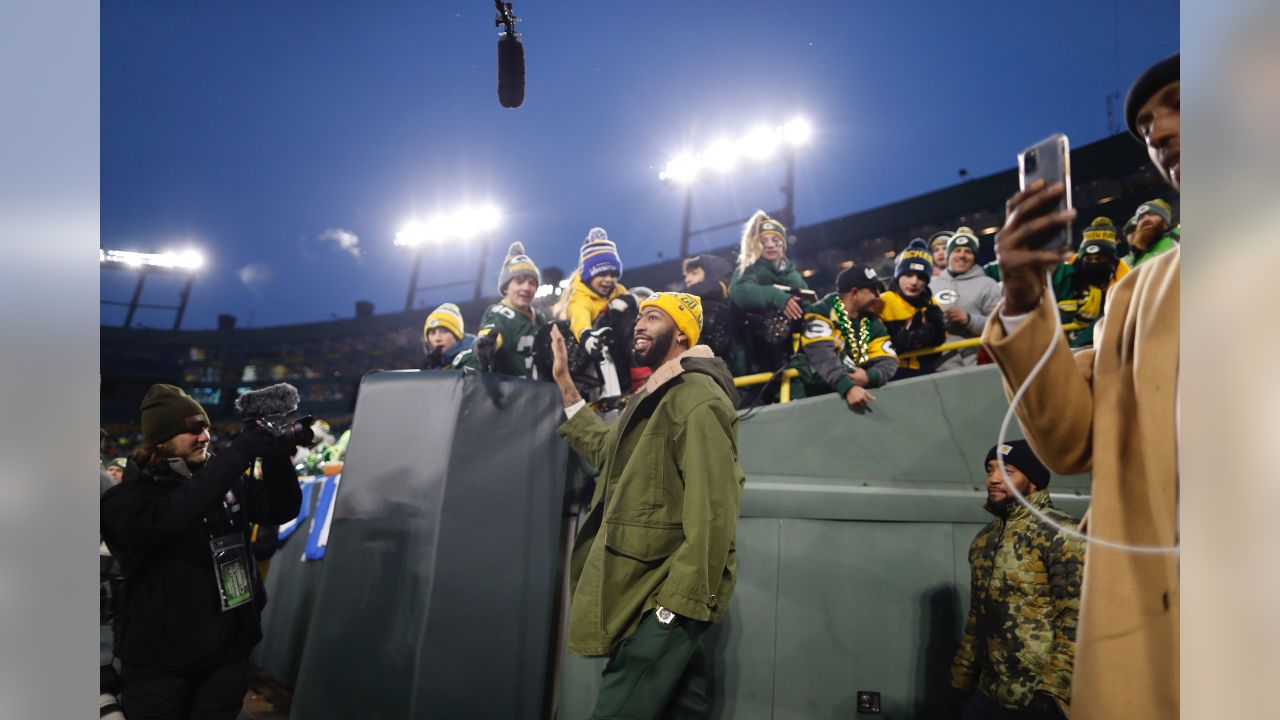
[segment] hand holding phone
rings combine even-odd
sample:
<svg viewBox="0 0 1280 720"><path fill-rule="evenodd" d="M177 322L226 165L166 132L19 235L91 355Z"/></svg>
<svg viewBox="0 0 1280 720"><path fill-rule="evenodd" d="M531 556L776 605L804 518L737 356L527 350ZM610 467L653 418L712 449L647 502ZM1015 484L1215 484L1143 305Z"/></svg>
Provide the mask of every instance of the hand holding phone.
<svg viewBox="0 0 1280 720"><path fill-rule="evenodd" d="M1070 161L1068 138L1063 134L1057 133L1024 150L1018 157L1019 175L1019 188L1024 191L1039 180L1049 187L1061 183L1065 191L1057 197L1057 202L1032 215L1037 216L1063 212L1072 209ZM1071 224L1069 220L1065 224L1053 226L1052 231L1031 239L1037 249L1064 251L1071 248Z"/></svg>
<svg viewBox="0 0 1280 720"><path fill-rule="evenodd" d="M1028 312L1037 306L1044 291L1047 273L1062 262L1062 251L1070 247L1071 222L1077 213L1070 205L1070 177L1066 136L1055 135L1030 148L1019 156L1021 190L1006 202L1006 221L997 236L997 250L1005 300L1004 312L1011 315ZM1028 165L1028 154L1033 158ZM1050 183L1049 178L1059 178Z"/></svg>

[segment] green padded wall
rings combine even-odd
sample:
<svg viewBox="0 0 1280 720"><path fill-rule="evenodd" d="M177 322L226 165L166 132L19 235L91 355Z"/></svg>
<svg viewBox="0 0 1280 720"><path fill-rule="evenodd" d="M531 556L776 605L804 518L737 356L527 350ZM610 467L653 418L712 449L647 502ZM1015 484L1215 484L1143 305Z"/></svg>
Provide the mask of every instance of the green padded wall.
<svg viewBox="0 0 1280 720"><path fill-rule="evenodd" d="M883 718L930 718L942 716L950 662L968 607L967 549L972 538L987 520L982 462L996 435L1007 406L996 369L988 366L898 382L872 392L878 397L870 413L854 414L834 395L754 410L740 425L739 449L747 479L737 537L740 579L726 620L707 635L716 718L789 720L855 718L857 690L879 691ZM585 718L590 712L604 659L569 656L561 673L559 719ZM1055 505L1078 517L1087 506L1088 476L1054 477L1051 484ZM1010 435L1022 437L1015 421Z"/></svg>

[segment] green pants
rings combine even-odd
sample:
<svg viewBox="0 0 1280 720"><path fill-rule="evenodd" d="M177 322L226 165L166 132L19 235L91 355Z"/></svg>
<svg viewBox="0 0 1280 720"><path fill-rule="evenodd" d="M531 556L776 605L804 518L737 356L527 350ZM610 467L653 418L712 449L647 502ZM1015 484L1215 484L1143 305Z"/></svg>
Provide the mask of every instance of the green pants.
<svg viewBox="0 0 1280 720"><path fill-rule="evenodd" d="M709 716L703 635L709 623L678 617L672 626L661 625L651 611L646 614L635 633L621 642L614 650L605 668L596 705L590 720L633 720L704 718Z"/></svg>

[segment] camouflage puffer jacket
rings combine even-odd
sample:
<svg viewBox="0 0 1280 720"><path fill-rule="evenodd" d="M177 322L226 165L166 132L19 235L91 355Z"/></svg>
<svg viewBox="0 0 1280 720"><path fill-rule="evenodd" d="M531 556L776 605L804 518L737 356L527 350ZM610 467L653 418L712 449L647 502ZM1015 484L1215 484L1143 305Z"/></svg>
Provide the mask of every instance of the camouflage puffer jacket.
<svg viewBox="0 0 1280 720"><path fill-rule="evenodd" d="M1014 501L1005 515L988 506L996 518L974 537L969 554L972 584L970 606L963 638L952 665L952 686L966 691L976 688L1008 709L1024 709L1037 691L1049 693L1065 703L1069 701L1075 646L1084 550L1082 541L1064 534L1038 520L1024 506ZM1047 488L1030 494L1031 503L1064 527L1076 528L1079 522L1052 506Z"/></svg>

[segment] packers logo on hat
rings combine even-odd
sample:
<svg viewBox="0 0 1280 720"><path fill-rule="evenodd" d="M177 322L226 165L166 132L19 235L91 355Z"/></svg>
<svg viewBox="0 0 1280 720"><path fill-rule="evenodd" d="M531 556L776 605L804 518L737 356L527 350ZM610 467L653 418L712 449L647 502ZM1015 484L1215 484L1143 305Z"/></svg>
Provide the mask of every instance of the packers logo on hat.
<svg viewBox="0 0 1280 720"><path fill-rule="evenodd" d="M968 246L971 244L970 239L966 236L956 236L954 240L954 245L959 246Z"/></svg>
<svg viewBox="0 0 1280 720"><path fill-rule="evenodd" d="M1097 254L1101 249L1099 245L1093 244L1085 247L1085 254Z"/></svg>

